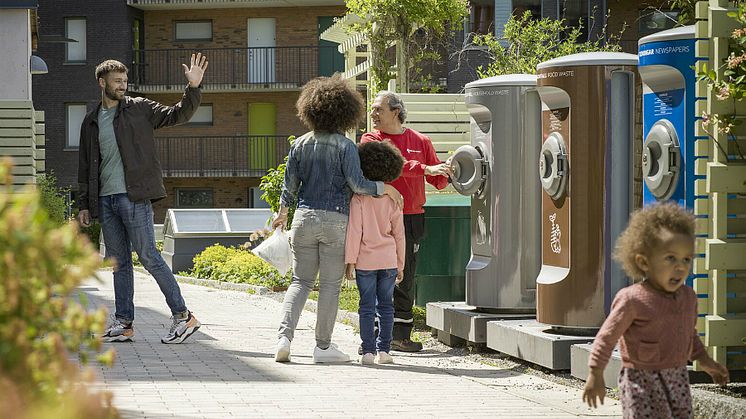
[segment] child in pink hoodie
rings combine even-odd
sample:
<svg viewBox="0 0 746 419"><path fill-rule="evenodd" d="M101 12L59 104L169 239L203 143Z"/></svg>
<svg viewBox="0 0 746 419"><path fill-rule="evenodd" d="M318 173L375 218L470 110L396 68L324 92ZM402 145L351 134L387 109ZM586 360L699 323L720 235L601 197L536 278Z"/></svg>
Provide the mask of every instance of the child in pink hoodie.
<svg viewBox="0 0 746 419"><path fill-rule="evenodd" d="M692 418L693 414L687 367L687 360L698 361L701 368L710 375L717 384L725 384L728 380L728 370L708 355L695 329L697 317L697 298L693 289L686 285L694 254L694 217L683 208L673 203L661 203L640 210L631 217L628 227L617 241L615 257L630 277L642 281L618 291L613 302L610 313L594 340L589 365L591 373L586 383L582 399L595 408L598 398L602 404L606 392L603 373L614 347L619 340L623 367L619 376L619 391L624 418Z"/></svg>
<svg viewBox="0 0 746 419"><path fill-rule="evenodd" d="M394 363L390 353L394 317L393 294L395 284L401 281L403 275L405 252L405 238L402 211L389 199L379 199L375 197L355 194L351 199L345 249L346 276L351 279L354 272L360 296L359 313L359 321L363 355L360 362L365 365ZM364 176L371 181L391 182L400 176L404 162L401 152L388 142L370 142L358 145L361 166ZM377 312L379 323L379 336L375 339L374 324Z"/></svg>

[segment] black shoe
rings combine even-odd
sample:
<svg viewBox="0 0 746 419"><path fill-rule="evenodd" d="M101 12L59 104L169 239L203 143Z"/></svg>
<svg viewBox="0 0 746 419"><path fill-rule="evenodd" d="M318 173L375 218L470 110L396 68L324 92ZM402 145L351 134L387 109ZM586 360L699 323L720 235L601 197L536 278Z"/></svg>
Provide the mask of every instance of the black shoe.
<svg viewBox="0 0 746 419"><path fill-rule="evenodd" d="M404 339L402 340L392 340L391 345L391 349L403 352L419 352L424 348L420 342L415 342L409 339Z"/></svg>

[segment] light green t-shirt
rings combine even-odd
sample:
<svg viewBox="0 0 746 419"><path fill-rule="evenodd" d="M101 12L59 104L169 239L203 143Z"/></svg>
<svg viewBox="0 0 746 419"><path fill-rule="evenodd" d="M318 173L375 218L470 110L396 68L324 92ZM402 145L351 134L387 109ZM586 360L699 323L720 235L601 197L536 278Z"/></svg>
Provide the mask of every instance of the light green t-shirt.
<svg viewBox="0 0 746 419"><path fill-rule="evenodd" d="M127 192L125 180L124 168L116 140L113 127L113 120L116 113L116 107L108 109L101 106L98 116L99 138L100 156L101 160L100 171L100 196L105 196Z"/></svg>

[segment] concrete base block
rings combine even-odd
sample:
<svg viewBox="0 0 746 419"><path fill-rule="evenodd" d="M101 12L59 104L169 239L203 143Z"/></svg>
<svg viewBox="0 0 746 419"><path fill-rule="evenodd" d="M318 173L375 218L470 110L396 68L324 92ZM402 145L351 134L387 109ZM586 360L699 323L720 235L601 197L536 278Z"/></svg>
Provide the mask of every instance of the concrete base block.
<svg viewBox="0 0 746 419"><path fill-rule="evenodd" d="M567 370L571 369L570 354L570 347L574 344L591 343L593 337L562 335L552 332L550 326L540 323L535 320L502 320L487 322L487 347L520 359L554 370Z"/></svg>
<svg viewBox="0 0 746 419"><path fill-rule="evenodd" d="M534 314L500 314L481 312L475 307L467 305L463 302L431 302L426 305L427 312L426 317L426 322L428 326L438 330L439 340L442 333L449 334L467 341L471 343L482 344L486 343L487 339L486 325L488 321L506 319L526 319L535 318Z"/></svg>
<svg viewBox="0 0 746 419"><path fill-rule="evenodd" d="M588 365L589 358L592 346L592 343L578 344L572 345L570 350L571 364L571 375L582 380L587 380L590 372ZM604 372L604 380L607 388L614 388L618 386L618 377L622 366L621 355L618 348L614 348L608 364Z"/></svg>
<svg viewBox="0 0 746 419"><path fill-rule="evenodd" d="M448 346L453 347L461 347L466 346L466 340L456 336L443 331L439 330L437 334L437 339L442 343Z"/></svg>

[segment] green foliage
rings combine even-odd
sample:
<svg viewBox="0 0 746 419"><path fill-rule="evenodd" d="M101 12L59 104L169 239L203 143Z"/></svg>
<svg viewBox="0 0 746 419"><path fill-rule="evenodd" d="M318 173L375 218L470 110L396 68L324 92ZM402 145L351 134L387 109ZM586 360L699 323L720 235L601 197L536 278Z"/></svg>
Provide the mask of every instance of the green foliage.
<svg viewBox="0 0 746 419"><path fill-rule="evenodd" d="M689 25L695 23L695 17L696 3L701 0L671 0L667 1L668 10L678 10L679 12L677 19L679 24L684 25Z"/></svg>
<svg viewBox="0 0 746 419"><path fill-rule="evenodd" d="M462 18L468 14L468 0L347 0L346 4L350 13L363 17L369 17L367 23L352 28L356 31L362 33L369 39L372 48L371 83L374 92L384 90L392 76L393 63L386 58L386 50L396 41L407 47L411 38L418 29L429 35L438 36L444 34L447 29L455 28L462 23ZM398 63L403 69L409 69L411 63L410 58L411 54L406 47L402 58L404 62Z"/></svg>
<svg viewBox="0 0 746 419"><path fill-rule="evenodd" d="M102 332L106 319L105 309L90 312L83 305L72 300L77 287L101 265L100 259L87 240L81 240L76 226L71 223L61 224L47 213L43 206L40 192L12 193L9 161L0 164L0 184L4 185L0 195L0 304L0 408L7 417L43 417L44 413L56 412L55 417L114 417L116 413L105 396L89 394L79 383L86 380L76 363L70 361L71 355L77 357L84 366L87 362L89 354L99 352L101 342L96 336ZM111 350L98 356L99 361L110 364L115 353Z"/></svg>
<svg viewBox="0 0 746 419"><path fill-rule="evenodd" d="M261 198L270 205L270 209L275 213L279 212L281 204L280 201L287 161L287 155L281 164L276 168L270 168L265 176L262 177L259 187L263 192ZM288 209L288 226L292 224L293 216L296 208L294 207ZM295 140L295 136L291 136L287 139L291 145L291 147Z"/></svg>
<svg viewBox="0 0 746 419"><path fill-rule="evenodd" d="M549 18L535 19L528 10L521 16L512 16L505 25L503 43L492 35L477 36L474 42L478 45L483 45L487 47L494 61L486 68L480 67L477 71L481 78L507 74L535 74L537 64L555 58L576 53L596 51L621 51L618 42L620 35L609 35L604 43L602 34L599 39L580 42L581 27L570 27L565 20L558 20Z"/></svg>
<svg viewBox="0 0 746 419"><path fill-rule="evenodd" d="M282 277L276 269L245 249L232 247L225 247L215 243L193 258L194 266L190 272L190 276L199 278L266 286L270 288L285 287L290 284L293 273L289 272Z"/></svg>
<svg viewBox="0 0 746 419"><path fill-rule="evenodd" d="M69 188L58 188L56 185L56 179L53 173L37 175L37 186L40 196L40 202L42 207L47 211L50 220L58 225L62 225L66 221L67 205L65 195L69 192Z"/></svg>
<svg viewBox="0 0 746 419"><path fill-rule="evenodd" d="M716 99L722 101L732 101L741 102L746 96L746 3L740 3L736 11L729 12L728 16L736 20L740 27L734 30L731 35L731 39L729 47L730 53L727 59L717 68L708 68L706 64L698 75L699 80L706 81L715 94ZM743 122L734 115L723 115L702 113L702 123L706 131L709 126L714 126L719 132L730 134L735 126ZM725 146L717 144L727 159L729 154ZM736 149L742 161L746 158L741 150Z"/></svg>

